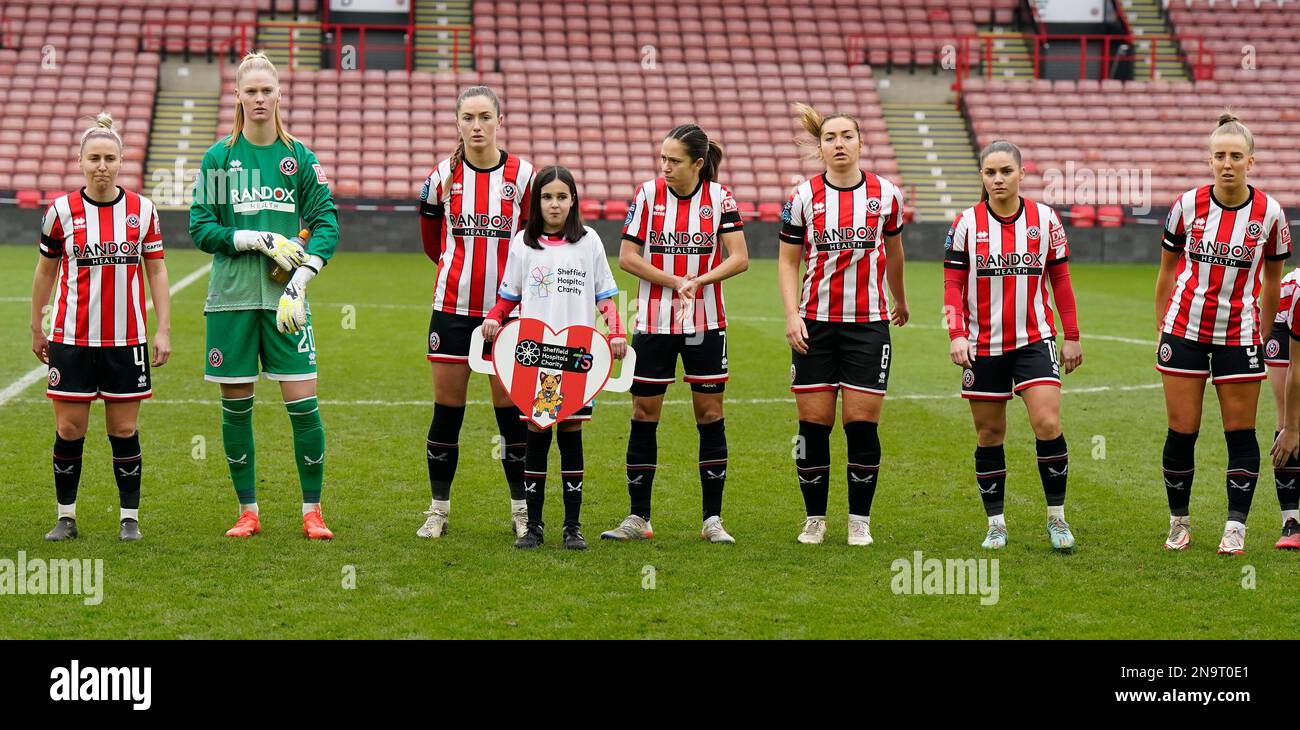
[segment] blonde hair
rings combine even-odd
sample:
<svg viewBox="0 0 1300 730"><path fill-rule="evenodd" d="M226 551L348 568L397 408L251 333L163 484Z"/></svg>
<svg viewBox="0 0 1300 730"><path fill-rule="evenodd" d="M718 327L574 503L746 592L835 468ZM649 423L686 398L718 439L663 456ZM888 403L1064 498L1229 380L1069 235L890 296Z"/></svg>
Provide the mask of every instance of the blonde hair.
<svg viewBox="0 0 1300 730"><path fill-rule="evenodd" d="M1211 132L1210 139L1211 143L1215 137L1226 134L1239 135L1246 141L1249 152L1252 156L1255 151L1255 141L1252 133L1230 109L1226 109L1219 116L1216 128Z"/></svg>
<svg viewBox="0 0 1300 730"><path fill-rule="evenodd" d="M108 139L116 143L120 155L123 148L123 142L116 130L113 119L107 111L102 111L94 117L94 124L86 129L81 135L79 156L83 154L86 143L91 139L100 138Z"/></svg>
<svg viewBox="0 0 1300 730"><path fill-rule="evenodd" d="M484 96L492 103L498 116L501 116L501 103L499 97L490 87L479 85L465 88L457 97L456 112L458 117L464 101L475 96ZM464 158L465 148L463 136L458 135L457 145L450 158L450 169L454 172Z"/></svg>
<svg viewBox="0 0 1300 730"><path fill-rule="evenodd" d="M861 130L858 120L852 115L845 113L833 113L825 116L811 105L802 102L793 104L798 125L812 137L812 141L800 138L795 140L797 146L805 149L804 158L813 160L822 158L821 154L820 139L824 125L831 120L842 118L851 121L860 138Z"/></svg>
<svg viewBox="0 0 1300 730"><path fill-rule="evenodd" d="M274 65L264 53L255 51L247 54L242 60L235 74L235 81L237 89L241 79L248 73L255 71L268 71L275 79L278 86L278 73ZM225 146L230 147L242 133L245 123L242 103L237 101L235 109L233 125ZM285 130L277 101L273 114L276 136L287 146L292 148L295 138Z"/></svg>

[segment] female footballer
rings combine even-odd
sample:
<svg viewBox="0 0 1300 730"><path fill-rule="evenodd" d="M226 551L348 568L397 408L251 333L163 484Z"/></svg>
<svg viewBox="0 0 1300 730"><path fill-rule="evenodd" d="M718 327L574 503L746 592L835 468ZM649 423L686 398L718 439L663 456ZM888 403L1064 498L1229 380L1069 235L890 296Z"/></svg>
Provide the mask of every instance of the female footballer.
<svg viewBox="0 0 1300 730"><path fill-rule="evenodd" d="M77 538L76 502L91 401L104 399L106 427L113 455L113 472L119 492L119 539L126 541L140 540L139 514L142 474L142 453L137 427L140 401L151 396L151 367L162 367L170 357L170 303L168 279L156 206L148 198L115 185L123 160L123 144L110 115L102 112L81 136L79 160L87 185L55 199L44 214L31 303L32 350L38 359L49 366L47 396L52 400L56 424L53 464L58 520L44 539L58 541ZM157 319L152 359L148 356L147 325L143 278L147 276ZM42 316L57 279L57 291L48 338L42 327Z"/></svg>

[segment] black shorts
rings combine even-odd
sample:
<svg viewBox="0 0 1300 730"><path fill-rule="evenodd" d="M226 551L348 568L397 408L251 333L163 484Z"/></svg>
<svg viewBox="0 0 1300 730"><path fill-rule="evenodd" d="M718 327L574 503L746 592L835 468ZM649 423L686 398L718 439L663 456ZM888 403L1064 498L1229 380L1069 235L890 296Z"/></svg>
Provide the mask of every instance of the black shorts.
<svg viewBox="0 0 1300 730"><path fill-rule="evenodd" d="M485 318L461 315L433 310L430 321L427 344L427 359L433 362L468 363L469 346L472 332L481 325ZM484 342L483 357L490 361L492 343ZM515 317L509 317L506 322L512 321Z"/></svg>
<svg viewBox="0 0 1300 730"><path fill-rule="evenodd" d="M48 351L49 363L47 397L57 400L89 402L101 397L104 401L122 401L139 400L151 397L151 378L147 342L138 345L99 347L81 346L50 342Z"/></svg>
<svg viewBox="0 0 1300 730"><path fill-rule="evenodd" d="M1055 340L1042 340L1005 352L1000 355L977 355L971 368L963 370L962 397L973 400L1008 400L1028 387L1047 385L1061 387L1058 357Z"/></svg>
<svg viewBox="0 0 1300 730"><path fill-rule="evenodd" d="M1264 360L1267 367L1285 368L1289 366L1290 329L1284 322L1275 322L1264 344Z"/></svg>
<svg viewBox="0 0 1300 730"><path fill-rule="evenodd" d="M1156 367L1161 373L1185 377L1207 378L1212 376L1212 383L1246 382L1262 380L1267 377L1261 350L1259 345L1239 346L1201 343L1162 332L1158 349Z"/></svg>
<svg viewBox="0 0 1300 730"><path fill-rule="evenodd" d="M631 394L640 397L664 395L669 385L675 382L677 360L680 355L684 373L683 380L691 385L692 391L704 393L720 393L724 391L728 373L726 329L719 329L690 335L678 334L634 333L631 345L636 352L636 362Z"/></svg>
<svg viewBox="0 0 1300 730"><path fill-rule="evenodd" d="M884 396L886 392L891 358L891 344L888 321L865 323L835 323L804 319L808 334L808 353L803 355L792 351L791 380L791 391L797 393L832 391L842 388Z"/></svg>

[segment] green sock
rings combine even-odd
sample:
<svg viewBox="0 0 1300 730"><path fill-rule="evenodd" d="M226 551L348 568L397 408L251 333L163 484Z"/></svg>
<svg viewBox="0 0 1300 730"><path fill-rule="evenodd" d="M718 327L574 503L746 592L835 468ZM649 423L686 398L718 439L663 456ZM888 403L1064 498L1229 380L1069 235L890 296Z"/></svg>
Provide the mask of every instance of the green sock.
<svg viewBox="0 0 1300 730"><path fill-rule="evenodd" d="M251 395L244 398L221 398L222 416L222 438L231 478L240 504L251 504L256 501L255 460L254 435L252 423L254 399Z"/></svg>
<svg viewBox="0 0 1300 730"><path fill-rule="evenodd" d="M319 503L323 482L325 446L325 431L320 417L317 398L313 396L299 400L285 403L293 429L295 454L304 503Z"/></svg>

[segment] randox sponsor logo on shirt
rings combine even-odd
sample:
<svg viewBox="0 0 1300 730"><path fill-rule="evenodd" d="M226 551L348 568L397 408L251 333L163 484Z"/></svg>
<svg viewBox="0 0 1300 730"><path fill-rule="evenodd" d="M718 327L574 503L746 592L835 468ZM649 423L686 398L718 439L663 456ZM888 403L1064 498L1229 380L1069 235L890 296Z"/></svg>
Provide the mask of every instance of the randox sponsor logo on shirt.
<svg viewBox="0 0 1300 730"><path fill-rule="evenodd" d="M453 236L468 237L501 238L510 239L513 225L513 216L481 214L477 213L462 213L451 216L452 232Z"/></svg>
<svg viewBox="0 0 1300 730"><path fill-rule="evenodd" d="M828 229L824 231L812 230L813 243L819 251L836 251L848 249L874 249L877 244L877 232L875 227L867 226Z"/></svg>
<svg viewBox="0 0 1300 730"><path fill-rule="evenodd" d="M260 186L251 187L236 187L231 189L231 202L235 213L250 213L263 210L270 210L282 212L296 212L295 190L280 187Z"/></svg>
<svg viewBox="0 0 1300 730"><path fill-rule="evenodd" d="M1232 244L1225 242L1217 242L1205 239L1192 238L1188 241L1187 248L1189 257L1195 261L1208 264L1236 268L1250 268L1253 262L1255 249L1254 245Z"/></svg>
<svg viewBox="0 0 1300 730"><path fill-rule="evenodd" d="M711 232L662 232L650 230L647 242L651 253L666 255L713 255L715 246L715 234Z"/></svg>
<svg viewBox="0 0 1300 730"><path fill-rule="evenodd" d="M1040 252L1013 252L1004 254L976 255L977 276L987 277L1016 276L1031 275L1042 275L1044 255Z"/></svg>

